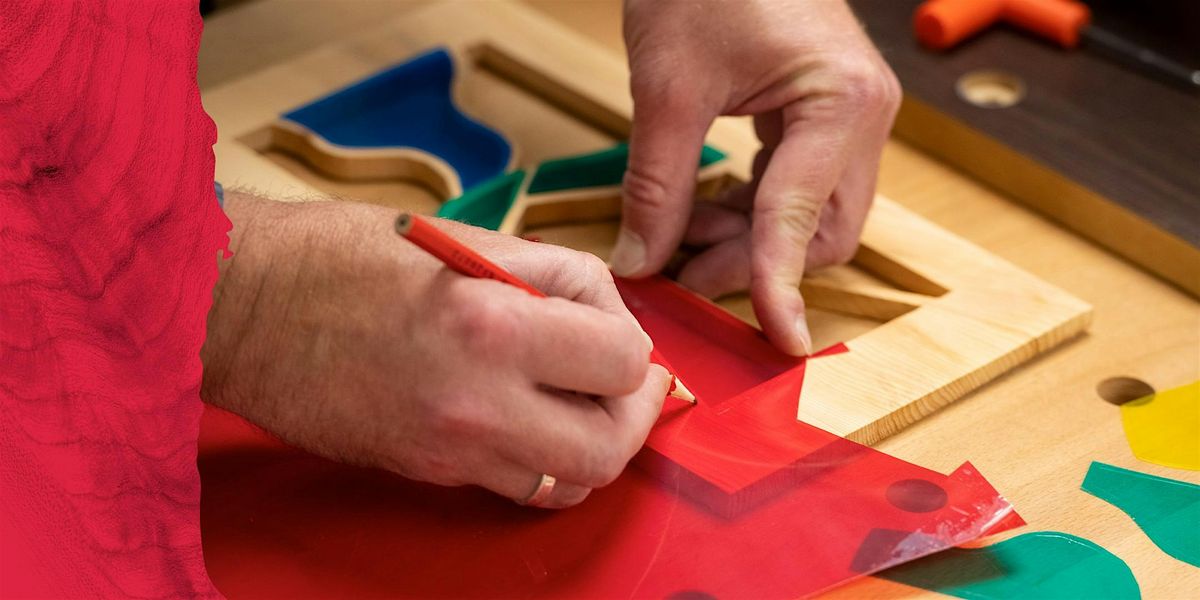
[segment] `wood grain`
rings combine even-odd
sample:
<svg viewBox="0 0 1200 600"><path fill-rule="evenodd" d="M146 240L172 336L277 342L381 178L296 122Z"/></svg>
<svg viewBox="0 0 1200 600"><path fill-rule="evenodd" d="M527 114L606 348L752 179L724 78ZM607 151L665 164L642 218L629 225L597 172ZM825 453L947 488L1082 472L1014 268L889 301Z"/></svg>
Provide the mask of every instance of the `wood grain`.
<svg viewBox="0 0 1200 600"><path fill-rule="evenodd" d="M1094 305L1096 317L1089 334L996 380L879 444L879 449L945 473L969 457L1014 504L1031 525L1021 531L1058 530L1086 537L1115 553L1130 565L1146 597L1180 597L1200 587L1200 571L1165 557L1128 518L1077 489L1091 459L1200 484L1199 476L1135 461L1124 439L1117 410L1094 395L1095 384L1112 375L1130 375L1163 390L1200 377L1200 304L1129 263L1022 207L998 191L900 141L891 141L885 150L878 190L941 227ZM227 55L252 54L253 47L269 46L274 53L244 70L234 63L201 62L201 75L217 82L230 82L238 75L293 59L313 49L314 39L294 34L298 31L315 31L322 41L347 41L364 34L359 16L333 2L292 3L285 0L263 0L210 21L205 44ZM614 59L620 55L620 2L603 0L596 2L532 2L540 12L604 46ZM277 163L254 174L228 159L255 151L229 144L222 153L223 169L232 176L246 175L268 192L294 193L309 186ZM616 230L610 223L542 228L535 232L547 241L566 243L602 254L612 242ZM811 310L810 321L818 347L873 329L878 323ZM869 578L834 592L844 598L936 596L891 582ZM344 82L367 72L360 55L323 56L321 77ZM391 202L426 202L424 190L392 186L387 193ZM382 13L401 19L411 10L400 0L371 14L376 23ZM837 271L838 280L887 285L866 273ZM741 316L750 318L749 300L740 296L722 302ZM363 186L354 191L375 194L377 187ZM274 26L283 14L288 15L286 28ZM594 140L595 149L611 143L609 138ZM206 527L238 527L208 520ZM394 48L395 60L405 55L403 47ZM213 557L219 561L236 561L238 557ZM378 55L361 44L358 51ZM282 180L267 171L277 168ZM586 129L572 137L587 137Z"/></svg>
<svg viewBox="0 0 1200 600"><path fill-rule="evenodd" d="M865 443L877 442L975 388L1082 331L1090 319L1090 306L935 227L880 197L863 234L860 266L909 290L940 296L913 307L879 304L876 297L859 293L861 286L837 290L849 301L844 309L857 315L888 314L897 318L849 342L853 352L813 368L799 418L825 430ZM532 13L501 3L480 6L448 2L422 10L352 44L337 45L222 87L208 95L212 112L232 140L246 139L276 120L252 121L245 113L264 114L293 105L296 99L277 90L303 72L310 75L304 97L316 97L329 91L314 74L337 57L382 56L399 52L397 40L403 40L411 54L433 45L454 48L461 71L484 69L585 125L615 136L627 134L633 123L623 65L555 29ZM527 208L536 208L537 223L616 217L616 189L601 189L540 196L520 194L499 229L515 234L524 231ZM699 174L702 180L744 180L759 144L744 120L713 127L708 143L728 154L727 163L711 165ZM272 164L261 156L237 155L243 173L255 172L254 163L264 167L251 182L266 185ZM492 97L491 111L502 105L509 114L526 114L528 102ZM569 133L545 126L535 137L547 145ZM369 73L388 65L367 62L360 67ZM837 310L836 306L819 303L834 296L815 294L820 307ZM521 145L526 140L497 126L499 130ZM235 181L224 176L225 160L217 169L223 182ZM339 81L347 71L341 68L330 75ZM237 122L245 129L224 125ZM245 99L254 98L252 110Z"/></svg>
<svg viewBox="0 0 1200 600"><path fill-rule="evenodd" d="M1196 295L1200 292L1200 95L1160 83L1084 49L1068 53L1047 42L999 25L943 54L920 49L912 35L911 16L919 0L851 0L852 5L905 87L905 101L897 119L896 132L900 137L997 188ZM984 69L1003 70L1024 80L1028 93L1017 105L1000 109L976 107L958 97L954 83L965 73ZM1159 19L1171 14L1164 5Z"/></svg>
<svg viewBox="0 0 1200 600"><path fill-rule="evenodd" d="M201 408L199 351L217 268L214 258L229 226L215 200L212 179L215 128L201 107L195 74L201 24L195 1L168 2L6 2L0 22L0 253L5 259L0 271L0 596L70 598L97 597L218 597L204 569L199 528L200 481L194 461Z"/></svg>

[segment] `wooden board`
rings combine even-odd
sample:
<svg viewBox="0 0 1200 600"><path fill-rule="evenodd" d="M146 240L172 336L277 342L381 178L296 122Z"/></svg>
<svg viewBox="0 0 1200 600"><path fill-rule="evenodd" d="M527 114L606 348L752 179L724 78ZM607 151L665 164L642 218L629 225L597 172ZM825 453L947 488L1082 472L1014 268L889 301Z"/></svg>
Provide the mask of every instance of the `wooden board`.
<svg viewBox="0 0 1200 600"><path fill-rule="evenodd" d="M947 473L967 457L1001 489L1030 523L1026 530L1058 530L1086 537L1116 554L1130 566L1146 598L1184 597L1200 586L1200 571L1163 555L1129 518L1078 489L1092 459L1200 484L1200 475L1137 462L1125 442L1118 410L1095 395L1097 382L1116 375L1133 376L1163 390L1200 378L1200 303L1131 264L1011 201L1000 192L894 138L885 147L878 190L939 226L1094 304L1097 316L1086 335L1012 372L877 445L888 453ZM242 76L276 65L281 67L323 44L376 35L429 3L410 0L378 0L360 3L351 12L338 0L258 0L218 14L206 23L198 73L207 106L212 109L211 93ZM529 0L524 3L547 22L590 41L591 52L606 53L618 62L622 53L620 0ZM616 230L605 223L540 229L542 239L605 251ZM877 322L813 310L809 313L819 347L871 329ZM423 188L391 183L352 184L324 180L323 189L340 185L343 193L376 194L433 210L437 205ZM942 597L871 577L834 592L844 598ZM340 83L371 72L354 53L340 53L315 76L293 71L293 77L325 77L329 88L338 85L337 69L352 70ZM879 280L860 270L842 269L824 275L845 283L879 284ZM738 297L721 302L740 316L750 315L748 298ZM205 491L204 528L219 526L210 507L215 500ZM216 557L206 548L210 565L246 556ZM601 148L613 140L601 139L575 152ZM288 190L263 177L258 180L268 190ZM253 109L253 98L244 98L247 110Z"/></svg>
<svg viewBox="0 0 1200 600"><path fill-rule="evenodd" d="M895 129L897 135L997 188L1192 293L1200 296L1200 95L1157 82L1087 50L1065 51L1050 43L999 24L948 53L932 53L919 46L912 34L911 17L920 0L851 0L852 6L900 79L906 94ZM984 108L970 104L956 93L956 82L967 72L996 69L1019 77L1025 84L1025 99L1008 108ZM1176 13L1182 24L1190 15L1195 40L1195 3L1157 0L1158 18L1168 21ZM1161 49L1165 36L1157 36L1149 42ZM1139 4L1137 12L1152 12Z"/></svg>
<svg viewBox="0 0 1200 600"><path fill-rule="evenodd" d="M887 285L841 285L836 277L815 277L806 288L813 306L870 318L894 317L849 341L850 352L811 365L798 418L831 432L868 444L879 441L994 378L1084 330L1092 309L1085 303L915 216L886 198L879 198L870 216L855 264ZM205 104L222 129L217 176L223 183L268 188L292 184L287 196L312 192L262 154L271 150L270 136L263 135L280 113L435 45L449 46L461 70L503 81L514 90L509 99L489 93L487 106L502 111L508 122L494 123L484 115L472 115L499 129L524 149L523 161L571 153L570 131L536 120L528 107L551 106L581 127L612 139L629 134L631 109L624 66L613 57L593 50L561 30L504 2L484 6L447 2L416 13L377 34L318 51L207 94ZM745 180L758 143L743 122L727 121L715 125L707 141L729 155L729 177ZM560 211L560 220L570 221L577 213L568 208ZM582 207L577 197L559 201ZM345 69L347 59L357 58L355 68Z"/></svg>

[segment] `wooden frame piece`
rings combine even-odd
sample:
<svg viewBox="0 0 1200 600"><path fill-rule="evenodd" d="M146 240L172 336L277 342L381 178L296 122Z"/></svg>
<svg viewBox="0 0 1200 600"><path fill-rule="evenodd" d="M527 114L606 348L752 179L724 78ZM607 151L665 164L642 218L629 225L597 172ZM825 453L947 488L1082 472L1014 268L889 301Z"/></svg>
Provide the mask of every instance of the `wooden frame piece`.
<svg viewBox="0 0 1200 600"><path fill-rule="evenodd" d="M619 218L621 209L621 190L619 186L592 187L535 194L529 193L529 185L537 176L536 168L527 178L512 206L497 231L514 235L519 235L528 228L576 222L600 221ZM727 165L723 161L699 169L697 175L697 193L701 195L711 195L729 186L732 179Z"/></svg>
<svg viewBox="0 0 1200 600"><path fill-rule="evenodd" d="M797 418L828 431L864 443L875 443L1083 331L1091 319L1090 305L927 221L886 198L877 197L853 264L900 288L841 282L819 273L807 280L802 289L810 304L888 321L847 343L849 352L816 360L808 366ZM299 99L316 96L436 44L465 49L481 67L600 131L619 138L629 135L632 110L625 67L620 60L566 33L536 14L502 3L445 2L408 16L353 42L322 49L289 63L223 86L205 96L209 111L227 134L217 145L217 178L228 185L249 184L268 191L309 192L310 188L239 140L248 139ZM615 189L592 189L519 202L503 229L517 232L535 224L612 217L617 196ZM758 142L747 122L723 119L714 124L706 141L729 156L714 179L723 185L748 179ZM312 74L301 81L293 76L297 71Z"/></svg>
<svg viewBox="0 0 1200 600"><path fill-rule="evenodd" d="M281 119L271 124L271 147L296 156L312 167L330 176L345 180L378 180L391 179L412 182L426 187L444 201L461 195L464 191L459 176L450 164L435 155L415 148L403 147L357 148L333 144L303 126L290 121Z"/></svg>
<svg viewBox="0 0 1200 600"><path fill-rule="evenodd" d="M475 62L477 54L469 51L452 52L447 48L436 48L296 107L278 118L268 128L271 148L290 153L326 175L345 180L399 180L424 185L444 201L462 195L465 186L458 167L475 171L473 184L514 169L520 152L512 139L472 118L459 107L452 95L464 65L456 65L456 59ZM442 125L437 136L431 136L429 119L408 111L417 107L437 116L431 121ZM419 145L430 142L458 159L445 157ZM379 122L377 127L363 127L363 114L375 116ZM481 162L488 166L480 174Z"/></svg>

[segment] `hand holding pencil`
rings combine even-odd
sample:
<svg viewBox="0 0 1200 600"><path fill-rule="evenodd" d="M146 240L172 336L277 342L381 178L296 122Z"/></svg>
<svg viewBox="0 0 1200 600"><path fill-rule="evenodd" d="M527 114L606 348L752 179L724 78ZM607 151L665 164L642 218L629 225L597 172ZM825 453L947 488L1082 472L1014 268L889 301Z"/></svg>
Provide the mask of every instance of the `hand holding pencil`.
<svg viewBox="0 0 1200 600"><path fill-rule="evenodd" d="M528 504L536 491L545 491L532 503L549 508L571 507L621 474L656 422L671 380L665 368L650 362L651 346L622 301L603 262L592 255L441 220L427 222L483 254L549 297L536 297L514 285L461 275L395 234L396 210L350 202L281 203L227 190L225 208L237 225L231 235L234 255L221 278L205 344L204 400L238 413L290 443L331 459L387 469L413 479L444 485L477 485ZM546 487L543 474L556 482Z"/></svg>
<svg viewBox="0 0 1200 600"><path fill-rule="evenodd" d="M396 219L396 229L399 234L444 263L452 270L469 277L495 280L519 288L536 297L547 297L544 293L496 265L466 246L427 223L417 215L403 213ZM696 398L673 373L669 394L674 397L695 404ZM656 351L651 349L651 362L662 364Z"/></svg>

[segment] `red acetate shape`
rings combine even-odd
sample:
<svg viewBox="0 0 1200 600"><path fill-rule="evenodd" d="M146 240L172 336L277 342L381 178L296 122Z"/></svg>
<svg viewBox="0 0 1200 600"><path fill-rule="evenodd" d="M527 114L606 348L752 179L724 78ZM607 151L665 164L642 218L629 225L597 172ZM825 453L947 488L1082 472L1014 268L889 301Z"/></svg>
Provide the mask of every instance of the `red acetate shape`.
<svg viewBox="0 0 1200 600"><path fill-rule="evenodd" d="M700 400L695 406L670 398L636 465L576 508L560 511L529 509L475 488L446 488L413 482L384 472L338 465L280 444L233 415L210 408L202 426L203 532L210 576L229 597L285 596L300 597L359 596L659 598L701 593L721 598L803 597L872 572L1024 523L1012 508L968 462L947 477L795 421L806 361L777 353L755 329L664 279L617 282L621 293L672 368ZM841 344L826 353L847 351Z"/></svg>

